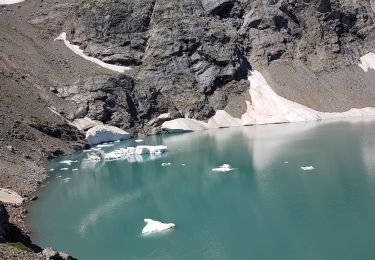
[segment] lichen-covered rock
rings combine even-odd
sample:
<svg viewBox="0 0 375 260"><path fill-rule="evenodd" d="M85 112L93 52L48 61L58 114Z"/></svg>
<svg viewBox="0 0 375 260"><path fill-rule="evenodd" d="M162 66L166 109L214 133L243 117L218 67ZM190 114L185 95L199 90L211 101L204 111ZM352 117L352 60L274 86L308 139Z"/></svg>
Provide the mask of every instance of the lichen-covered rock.
<svg viewBox="0 0 375 260"><path fill-rule="evenodd" d="M98 125L86 131L86 139L89 145L96 145L102 143L128 139L131 138L131 135L125 131L119 128L113 126L103 125Z"/></svg>

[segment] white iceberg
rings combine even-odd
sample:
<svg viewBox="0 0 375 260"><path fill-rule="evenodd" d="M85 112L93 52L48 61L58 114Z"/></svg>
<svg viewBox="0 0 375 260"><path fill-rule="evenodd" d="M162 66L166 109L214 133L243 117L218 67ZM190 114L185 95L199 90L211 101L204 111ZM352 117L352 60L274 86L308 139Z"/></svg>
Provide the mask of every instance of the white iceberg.
<svg viewBox="0 0 375 260"><path fill-rule="evenodd" d="M65 160L63 161L58 162L60 163L70 165L73 163L79 162L77 161L69 160Z"/></svg>
<svg viewBox="0 0 375 260"><path fill-rule="evenodd" d="M95 147L99 147L98 148L110 147L114 146L114 143L102 143L104 144L100 144Z"/></svg>
<svg viewBox="0 0 375 260"><path fill-rule="evenodd" d="M156 146L137 146L135 150L135 154L140 155L144 154L148 154L163 153L167 151L167 146L162 145L158 145Z"/></svg>
<svg viewBox="0 0 375 260"><path fill-rule="evenodd" d="M232 166L228 164L224 164L216 168L213 168L212 171L221 172L227 172L232 171L235 169L233 168L232 167Z"/></svg>
<svg viewBox="0 0 375 260"><path fill-rule="evenodd" d="M170 163L162 163L161 166L165 167L166 166L170 166L172 164Z"/></svg>
<svg viewBox="0 0 375 260"><path fill-rule="evenodd" d="M140 139L136 139L135 142L140 143L144 141L145 140Z"/></svg>
<svg viewBox="0 0 375 260"><path fill-rule="evenodd" d="M119 140L123 140L128 139L132 136L129 133L119 128L113 126L105 125L98 125L86 131L86 139L89 144L91 146L103 143L111 142Z"/></svg>
<svg viewBox="0 0 375 260"><path fill-rule="evenodd" d="M120 148L111 152L104 154L103 152L103 156L104 160L110 161L115 160L127 160L130 162L141 162L143 161L143 157L141 155L149 154L150 155L149 159L153 160L161 157L161 155L167 151L167 146L162 145L159 145L155 146L140 146L134 147Z"/></svg>
<svg viewBox="0 0 375 260"><path fill-rule="evenodd" d="M305 171L310 171L316 169L312 166L305 166L300 168Z"/></svg>
<svg viewBox="0 0 375 260"><path fill-rule="evenodd" d="M144 221L146 224L142 231L142 234L148 234L157 232L161 232L166 230L171 229L175 227L175 224L173 223L164 223L150 219L144 219Z"/></svg>

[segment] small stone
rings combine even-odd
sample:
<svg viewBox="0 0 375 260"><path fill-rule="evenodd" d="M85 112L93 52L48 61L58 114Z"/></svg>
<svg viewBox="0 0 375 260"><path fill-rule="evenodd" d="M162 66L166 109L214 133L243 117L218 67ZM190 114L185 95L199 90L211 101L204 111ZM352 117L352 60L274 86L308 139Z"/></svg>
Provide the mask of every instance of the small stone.
<svg viewBox="0 0 375 260"><path fill-rule="evenodd" d="M11 152L15 152L15 148L14 150L13 146L9 145L5 147Z"/></svg>

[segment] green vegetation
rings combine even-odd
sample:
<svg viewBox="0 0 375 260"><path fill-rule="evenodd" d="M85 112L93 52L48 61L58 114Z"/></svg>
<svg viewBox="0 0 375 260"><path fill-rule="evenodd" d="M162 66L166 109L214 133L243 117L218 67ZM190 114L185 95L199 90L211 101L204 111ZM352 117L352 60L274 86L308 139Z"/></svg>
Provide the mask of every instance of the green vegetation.
<svg viewBox="0 0 375 260"><path fill-rule="evenodd" d="M30 252L34 252L33 250L21 242L7 242L6 244L9 246L11 246L24 251Z"/></svg>

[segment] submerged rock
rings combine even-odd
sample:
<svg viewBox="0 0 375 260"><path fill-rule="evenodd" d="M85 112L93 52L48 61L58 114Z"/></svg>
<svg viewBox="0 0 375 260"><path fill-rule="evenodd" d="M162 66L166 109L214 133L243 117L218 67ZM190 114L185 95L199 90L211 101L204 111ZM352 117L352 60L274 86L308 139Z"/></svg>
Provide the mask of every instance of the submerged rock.
<svg viewBox="0 0 375 260"><path fill-rule="evenodd" d="M131 135L127 132L119 128L113 126L103 125L98 125L86 131L86 139L90 146L96 145L102 143L111 142L119 140L123 140L131 138Z"/></svg>

